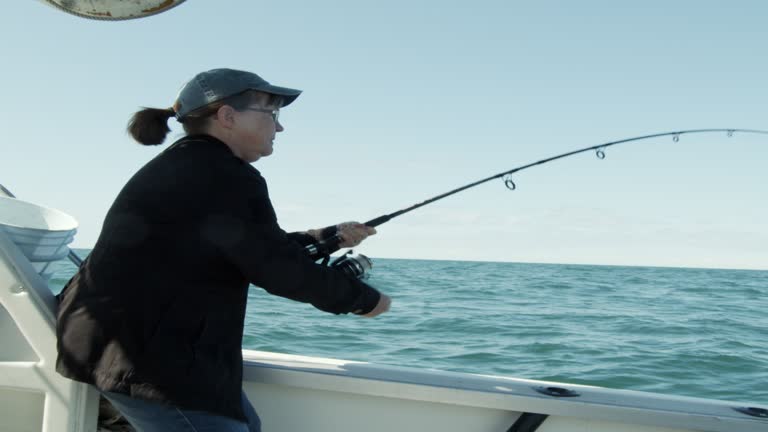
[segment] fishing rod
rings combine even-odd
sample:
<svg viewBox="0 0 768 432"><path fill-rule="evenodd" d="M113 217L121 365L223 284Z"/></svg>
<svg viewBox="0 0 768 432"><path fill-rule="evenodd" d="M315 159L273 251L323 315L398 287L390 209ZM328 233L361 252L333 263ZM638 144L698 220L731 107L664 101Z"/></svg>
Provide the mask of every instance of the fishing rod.
<svg viewBox="0 0 768 432"><path fill-rule="evenodd" d="M752 129L734 129L697 129L658 133L628 138L587 147L554 156L514 168L468 184L433 197L403 209L371 219L364 224L370 227L375 227L387 222L394 218L447 197L495 179L502 178L506 187L512 191L517 187L512 179L512 174L540 165L585 152L594 151L599 159L605 159L605 149L612 146L667 136L672 136L674 142L678 142L681 135L700 133L726 133L730 139L735 133L756 134L768 135L768 131ZM313 260L324 259L323 263L327 264L329 255L340 249L339 244L343 241L337 233L325 239L305 247L305 250ZM342 257L334 261L331 265L353 266L357 267L357 264L346 261Z"/></svg>

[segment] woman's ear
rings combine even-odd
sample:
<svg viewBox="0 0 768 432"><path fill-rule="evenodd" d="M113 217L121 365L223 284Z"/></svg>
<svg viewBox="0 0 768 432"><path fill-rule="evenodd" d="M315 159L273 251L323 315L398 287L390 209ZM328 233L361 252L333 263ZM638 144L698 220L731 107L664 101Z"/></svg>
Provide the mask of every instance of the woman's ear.
<svg viewBox="0 0 768 432"><path fill-rule="evenodd" d="M216 121L219 125L225 129L230 129L234 126L235 122L235 117L236 111L231 106L227 105L223 105L218 109L213 117L213 120Z"/></svg>

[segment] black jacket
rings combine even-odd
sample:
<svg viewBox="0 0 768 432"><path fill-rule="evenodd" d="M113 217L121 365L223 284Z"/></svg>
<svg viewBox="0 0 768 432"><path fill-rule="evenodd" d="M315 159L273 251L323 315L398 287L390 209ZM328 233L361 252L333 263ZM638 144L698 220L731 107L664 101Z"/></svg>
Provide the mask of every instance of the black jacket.
<svg viewBox="0 0 768 432"><path fill-rule="evenodd" d="M85 263L62 291L57 327L58 347L57 371L66 377L94 385L100 389L128 394L134 397L171 403L181 407L244 419L241 408L242 368L241 344L249 282L277 295L307 303L329 313L370 312L379 300L379 293L366 284L309 260L300 244L308 237L287 234L278 226L265 181L255 168L235 156L225 144L207 135L181 139L138 171L123 188L107 214L100 237Z"/></svg>

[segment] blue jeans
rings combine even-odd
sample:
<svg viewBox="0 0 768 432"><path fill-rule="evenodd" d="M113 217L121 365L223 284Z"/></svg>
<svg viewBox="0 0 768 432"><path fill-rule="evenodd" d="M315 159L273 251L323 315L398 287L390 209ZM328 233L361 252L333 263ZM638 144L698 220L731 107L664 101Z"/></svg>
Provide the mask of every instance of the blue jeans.
<svg viewBox="0 0 768 432"><path fill-rule="evenodd" d="M138 432L261 432L261 421L243 391L241 399L243 410L248 420L248 424L232 418L213 414L204 411L184 410L174 406L135 398L123 394L108 392L102 392L103 396L121 413Z"/></svg>

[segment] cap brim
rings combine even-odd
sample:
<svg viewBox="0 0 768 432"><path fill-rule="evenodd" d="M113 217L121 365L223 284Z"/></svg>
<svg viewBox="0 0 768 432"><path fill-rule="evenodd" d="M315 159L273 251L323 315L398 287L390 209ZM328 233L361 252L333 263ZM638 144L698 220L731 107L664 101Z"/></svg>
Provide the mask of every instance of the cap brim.
<svg viewBox="0 0 768 432"><path fill-rule="evenodd" d="M297 99L297 97L303 92L300 90L283 87L276 86L269 84L271 85L263 86L257 90L283 97L283 101L282 108L290 104Z"/></svg>

